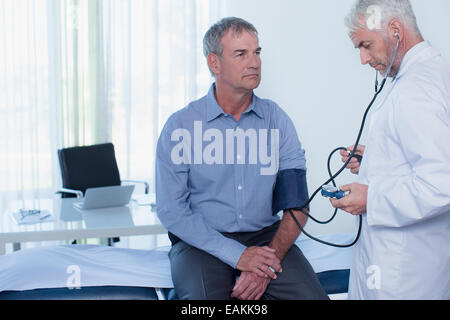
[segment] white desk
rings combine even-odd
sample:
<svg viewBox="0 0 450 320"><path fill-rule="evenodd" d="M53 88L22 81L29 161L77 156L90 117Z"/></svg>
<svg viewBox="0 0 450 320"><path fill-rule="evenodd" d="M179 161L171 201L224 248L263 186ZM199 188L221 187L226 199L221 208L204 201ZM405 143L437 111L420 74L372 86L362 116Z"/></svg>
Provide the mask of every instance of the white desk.
<svg viewBox="0 0 450 320"><path fill-rule="evenodd" d="M73 207L73 203L81 200L74 198L50 199L26 202L18 201L13 203L7 212L3 213L0 220L0 255L6 254L6 243L20 244L24 242L37 241L69 240L89 238L107 238L127 236L166 234L167 230L162 226L151 206L139 206L135 201L131 201L129 205L125 207L108 208L82 211ZM10 213L24 207L51 211L54 219L50 221L44 221L36 224L24 225L17 224Z"/></svg>

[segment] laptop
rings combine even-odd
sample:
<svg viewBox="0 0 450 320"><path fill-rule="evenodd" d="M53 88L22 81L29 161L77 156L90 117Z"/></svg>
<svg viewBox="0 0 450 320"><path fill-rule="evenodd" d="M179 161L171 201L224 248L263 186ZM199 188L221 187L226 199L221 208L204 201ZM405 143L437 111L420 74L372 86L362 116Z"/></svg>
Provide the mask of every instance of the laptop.
<svg viewBox="0 0 450 320"><path fill-rule="evenodd" d="M130 201L133 192L135 187L134 185L118 185L120 186L115 186L92 188L87 189L83 201L73 203L73 206L79 209L85 210L94 209L113 207L119 207L127 205Z"/></svg>

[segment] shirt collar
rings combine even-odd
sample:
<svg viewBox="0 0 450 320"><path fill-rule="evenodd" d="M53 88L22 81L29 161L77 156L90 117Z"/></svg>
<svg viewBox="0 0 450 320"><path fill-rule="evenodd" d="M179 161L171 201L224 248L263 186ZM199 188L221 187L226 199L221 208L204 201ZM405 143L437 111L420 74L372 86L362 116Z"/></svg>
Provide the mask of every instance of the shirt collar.
<svg viewBox="0 0 450 320"><path fill-rule="evenodd" d="M207 98L207 123L217 118L221 115L227 115L217 102L214 94L215 88L215 83L213 83L208 93ZM253 94L252 101L250 105L244 113L244 114L253 111L258 117L263 118L263 114L262 113L261 108L259 108L257 103L258 99L255 94Z"/></svg>
<svg viewBox="0 0 450 320"><path fill-rule="evenodd" d="M408 51L404 57L402 62L398 73L395 79L399 79L406 73L407 73L410 68L417 63L424 61L435 56L440 54L431 45L428 41L423 41L412 48Z"/></svg>

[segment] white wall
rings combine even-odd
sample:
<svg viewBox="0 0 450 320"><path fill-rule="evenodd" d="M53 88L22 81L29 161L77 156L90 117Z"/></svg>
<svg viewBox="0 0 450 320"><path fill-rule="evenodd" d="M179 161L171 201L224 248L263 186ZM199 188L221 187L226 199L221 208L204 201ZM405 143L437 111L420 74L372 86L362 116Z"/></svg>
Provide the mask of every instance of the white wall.
<svg viewBox="0 0 450 320"><path fill-rule="evenodd" d="M291 116L307 154L309 187L311 193L328 179L326 164L329 153L337 147L350 145L355 142L363 114L374 93L374 82L375 72L367 66L361 66L358 51L353 46L349 38L343 21L354 1L350 0L325 0L321 1L305 0L224 0L224 16L237 16L252 22L260 33L260 42L263 49L263 82L256 92L260 97L273 99ZM422 34L450 60L450 18L450 0L412 0ZM310 221L306 229L314 234L323 234L337 232L353 232L355 218L341 211L333 224L321 226ZM318 196L311 206L313 215L323 220L328 219L333 212L328 200ZM336 182L340 185L352 182L355 177L345 172ZM337 155L334 168L342 163Z"/></svg>

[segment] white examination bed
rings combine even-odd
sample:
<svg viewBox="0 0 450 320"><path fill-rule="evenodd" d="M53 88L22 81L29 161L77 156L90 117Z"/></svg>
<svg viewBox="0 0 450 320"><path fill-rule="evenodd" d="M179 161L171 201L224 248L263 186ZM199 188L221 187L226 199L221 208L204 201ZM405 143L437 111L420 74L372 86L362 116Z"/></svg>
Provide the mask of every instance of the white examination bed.
<svg viewBox="0 0 450 320"><path fill-rule="evenodd" d="M170 272L170 264L167 254L169 247L160 248L153 250L139 250L89 245L60 245L27 249L8 254L0 257L0 299L135 299L176 299ZM347 293L349 272L352 252L351 248L342 249L325 246L308 239L299 239L297 243L317 274L320 281L329 295L342 294ZM324 236L320 239L338 243L350 243L355 235L344 234Z"/></svg>

